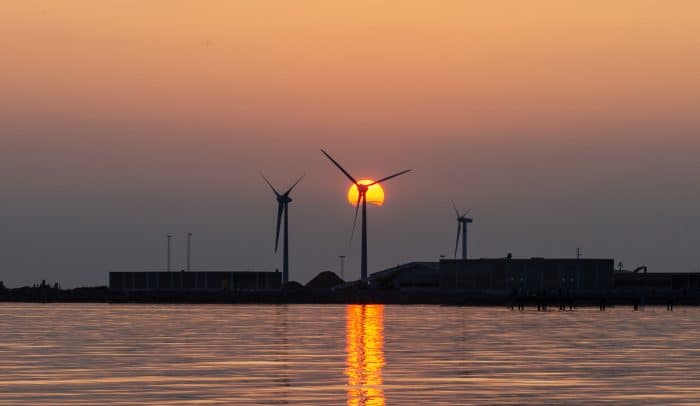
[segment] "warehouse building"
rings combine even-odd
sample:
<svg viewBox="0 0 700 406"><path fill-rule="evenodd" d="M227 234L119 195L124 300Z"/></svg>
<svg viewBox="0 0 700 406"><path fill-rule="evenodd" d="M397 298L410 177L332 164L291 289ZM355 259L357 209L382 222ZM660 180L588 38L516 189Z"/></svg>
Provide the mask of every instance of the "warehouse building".
<svg viewBox="0 0 700 406"><path fill-rule="evenodd" d="M613 287L614 259L555 259L537 258L523 259L503 258L497 259L450 260L441 260L439 265L440 275L440 289L447 290L508 291L513 292L561 294L563 292L581 292L599 293L608 291Z"/></svg>
<svg viewBox="0 0 700 406"><path fill-rule="evenodd" d="M497 294L517 292L524 293L545 293L554 295L573 292L584 293L605 293L614 287L614 259L556 259L534 258L525 259L503 258L493 259L444 259L437 262L412 262L375 273L370 276L370 287L378 289L388 289L406 291L420 290L449 292L454 291L469 291L490 292Z"/></svg>
<svg viewBox="0 0 700 406"><path fill-rule="evenodd" d="M109 272L109 286L112 291L132 292L141 291L245 291L280 290L282 278L280 272L251 271L247 272L238 271L224 272Z"/></svg>
<svg viewBox="0 0 700 406"><path fill-rule="evenodd" d="M696 295L700 290L700 273L663 272L641 273L627 271L615 272L615 287L617 291L656 292L664 293L673 292L679 292L685 294L692 293Z"/></svg>
<svg viewBox="0 0 700 406"><path fill-rule="evenodd" d="M439 262L411 262L374 273L370 275L369 279L370 287L378 289L388 289L406 291L430 291L439 289Z"/></svg>

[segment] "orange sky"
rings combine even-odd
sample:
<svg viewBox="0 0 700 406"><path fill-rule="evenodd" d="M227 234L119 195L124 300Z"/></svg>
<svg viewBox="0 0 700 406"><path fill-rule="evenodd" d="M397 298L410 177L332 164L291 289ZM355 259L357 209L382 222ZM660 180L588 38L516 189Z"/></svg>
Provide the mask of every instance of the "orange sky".
<svg viewBox="0 0 700 406"><path fill-rule="evenodd" d="M317 151L324 146L357 177L376 178L410 167L415 171L385 185L387 203L370 211L370 271L411 259L430 260L450 250L454 240L450 198L475 211L470 251L479 256L571 255L580 244L589 255L606 256L659 268L671 263L677 271L696 266L700 174L700 4L696 1L302 1L208 1L16 0L0 5L0 184L6 231L0 241L13 255L5 262L22 273L0 276L9 282L40 277L47 266L74 270L62 275L65 281L101 280L109 267L162 263L161 236L188 228L200 238L199 260L212 264L257 264L273 268L280 260L270 250L275 205L257 173L261 169L282 187L307 172L292 205L292 270L301 269L300 282L336 265L336 255L347 254L349 270L358 253L347 247L353 210L346 202L347 182ZM135 231L138 236L124 247L124 235ZM53 234L78 228L74 237ZM78 247L90 253L76 256Z"/></svg>
<svg viewBox="0 0 700 406"><path fill-rule="evenodd" d="M636 120L640 114L650 119L687 119L693 112L700 89L700 5L693 1L533 1L449 1L445 2L409 1L389 4L385 2L266 1L258 2L200 1L68 1L7 1L0 16L4 100L22 113L33 110L61 113L78 110L93 110L101 116L143 116L174 120L184 116L218 121L275 119L325 127L367 125L381 129L423 128L436 132L458 132L465 127L509 131L518 126L552 120L557 124L601 118Z"/></svg>

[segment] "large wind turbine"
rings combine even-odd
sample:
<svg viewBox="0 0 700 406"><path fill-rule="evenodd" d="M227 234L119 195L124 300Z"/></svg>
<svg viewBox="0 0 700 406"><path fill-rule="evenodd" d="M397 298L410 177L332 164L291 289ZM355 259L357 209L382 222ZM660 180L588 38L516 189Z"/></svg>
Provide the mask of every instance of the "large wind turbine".
<svg viewBox="0 0 700 406"><path fill-rule="evenodd" d="M454 254L455 258L457 254L457 249L459 244L460 234L460 230L462 235L462 259L465 260L467 259L467 225L473 222L472 218L467 217L467 214L472 210L470 209L460 215L460 214L453 200L452 204L457 217L458 224L457 235Z"/></svg>
<svg viewBox="0 0 700 406"><path fill-rule="evenodd" d="M287 283L289 279L289 271L288 267L289 263L288 253L288 204L293 201L289 196L290 193L303 177L303 175L284 193L280 194L272 185L266 177L262 173L260 174L275 194L278 204L277 221L275 243L275 253L277 252L278 246L281 222L283 215L284 217L284 229L283 252L283 283Z"/></svg>
<svg viewBox="0 0 700 406"><path fill-rule="evenodd" d="M360 183L352 176L336 161L325 151L321 149L322 153L355 185L358 190L358 197L353 225L353 235L355 229L359 207L362 205L362 226L361 271L361 279L363 283L367 283L367 240L366 193L371 186L378 184L411 171L410 169L399 172L365 185Z"/></svg>

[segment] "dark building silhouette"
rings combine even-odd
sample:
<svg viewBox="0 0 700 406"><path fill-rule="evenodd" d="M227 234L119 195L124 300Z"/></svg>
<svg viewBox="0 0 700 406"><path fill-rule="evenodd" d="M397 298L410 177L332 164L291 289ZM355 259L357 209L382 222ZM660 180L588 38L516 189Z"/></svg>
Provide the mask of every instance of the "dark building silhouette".
<svg viewBox="0 0 700 406"><path fill-rule="evenodd" d="M569 291L597 293L609 291L613 287L614 259L557 259L541 258L519 259L498 258L500 259L441 260L439 265L440 273L440 289L445 290L511 291L516 290L527 292L548 293L554 295L564 291Z"/></svg>
<svg viewBox="0 0 700 406"><path fill-rule="evenodd" d="M691 292L695 293L700 292L700 273L662 272L646 272L640 273L622 270L615 272L615 276L614 281L615 289L622 292L626 291L645 292L650 293L654 292L661 293L677 292L686 293Z"/></svg>
<svg viewBox="0 0 700 406"><path fill-rule="evenodd" d="M378 272L370 275L371 288L384 289L393 289L405 291L474 291L500 293L513 291L547 293L555 295L573 291L579 292L600 293L609 291L614 285L614 259L547 259L543 258L515 259L509 257L490 259L444 259L437 262L412 262Z"/></svg>
<svg viewBox="0 0 700 406"><path fill-rule="evenodd" d="M282 273L275 272L252 271L248 272L238 271L228 272L109 272L109 289L115 291L218 291L227 290L231 291L242 290L280 290L282 283Z"/></svg>
<svg viewBox="0 0 700 406"><path fill-rule="evenodd" d="M505 258L483 259L443 259L438 262L411 262L370 274L370 288L378 290L389 290L405 292L432 292L436 295L443 294L474 294L500 296L563 298L600 298L611 297L620 300L638 300L659 303L664 300L700 299L700 273L662 272L649 272L642 266L633 271L614 269L614 261L610 259L568 258L540 258L518 259L509 255Z"/></svg>
<svg viewBox="0 0 700 406"><path fill-rule="evenodd" d="M439 266L439 262L411 262L404 264L371 274L370 278L370 287L378 289L388 289L399 290L408 292L413 291L435 291L440 289Z"/></svg>

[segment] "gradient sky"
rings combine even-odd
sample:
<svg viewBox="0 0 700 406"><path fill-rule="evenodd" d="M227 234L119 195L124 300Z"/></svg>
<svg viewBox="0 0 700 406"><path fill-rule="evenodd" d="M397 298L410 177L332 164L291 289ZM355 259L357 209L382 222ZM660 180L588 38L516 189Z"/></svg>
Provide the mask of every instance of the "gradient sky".
<svg viewBox="0 0 700 406"><path fill-rule="evenodd" d="M193 270L281 269L281 258L273 254L276 202L257 172L261 170L282 189L306 172L290 206L291 278L305 283L322 269L338 270L338 255L348 255L347 276L359 277L359 244L348 247L354 209L346 202L347 181L319 153L323 146L358 177L377 178L409 167L415 171L385 184L386 204L369 208L369 272L412 260L433 260L453 253L456 224L449 199L474 210L469 242L473 257L528 256L571 257L580 246L585 257L612 257L630 267L648 265L651 271L688 271L700 268L700 110L700 5L695 1L381 1L55 1L9 0L0 5L0 277L9 287L46 280L68 286L106 284L108 270L164 269L166 234L175 234L174 267L184 267L184 235L193 231Z"/></svg>

